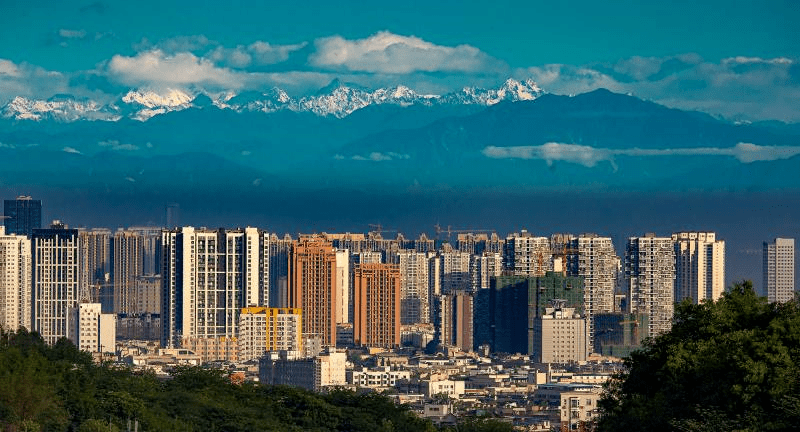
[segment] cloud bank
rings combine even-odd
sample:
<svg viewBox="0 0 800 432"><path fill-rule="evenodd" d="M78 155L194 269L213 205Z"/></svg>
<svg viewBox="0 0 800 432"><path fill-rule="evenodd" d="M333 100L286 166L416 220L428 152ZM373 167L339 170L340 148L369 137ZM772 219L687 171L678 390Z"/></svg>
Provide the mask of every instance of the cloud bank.
<svg viewBox="0 0 800 432"><path fill-rule="evenodd" d="M318 39L315 43L316 51L309 57L309 63L316 67L331 68L339 68L352 71L395 74L407 74L420 71L429 72L443 71L448 72L481 73L493 70L507 69L504 63L469 45L459 45L454 47L440 46L413 36L403 36L384 31L364 39L350 40L337 36Z"/></svg>
<svg viewBox="0 0 800 432"><path fill-rule="evenodd" d="M588 146L572 144L550 142L542 145L534 146L515 146L507 147L489 146L481 150L484 156L495 159L509 159L544 160L549 166L556 162L565 162L578 164L587 167L593 167L602 162L608 162L615 167L615 156L643 157L676 156L728 156L736 158L739 162L746 163L787 159L800 155L800 146L763 146L750 143L739 143L732 147L726 148L715 147L664 149L642 149L638 148L628 149L595 148Z"/></svg>

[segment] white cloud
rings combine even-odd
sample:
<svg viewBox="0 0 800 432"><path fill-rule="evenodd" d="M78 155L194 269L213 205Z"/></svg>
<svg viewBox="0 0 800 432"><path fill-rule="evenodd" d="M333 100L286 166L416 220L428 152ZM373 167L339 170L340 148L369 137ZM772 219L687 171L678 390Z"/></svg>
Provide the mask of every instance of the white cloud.
<svg viewBox="0 0 800 432"><path fill-rule="evenodd" d="M217 67L209 60L198 57L191 53L180 53L170 56L159 50L154 50L137 54L134 58L116 55L109 61L107 68L110 76L121 83L129 85L184 85L195 84L228 89L237 89L242 87L242 76L226 68Z"/></svg>
<svg viewBox="0 0 800 432"><path fill-rule="evenodd" d="M354 71L396 74L406 74L418 71L433 72L437 71L471 73L478 73L506 69L506 64L469 45L460 45L453 47L436 45L414 36L404 36L382 31L364 39L348 40L338 36L322 38L315 41L316 52L309 57L309 63L315 67L344 69Z"/></svg>
<svg viewBox="0 0 800 432"><path fill-rule="evenodd" d="M406 154L402 154L394 152L380 153L382 152L371 152L370 154L365 156L359 155L355 155L351 157L352 160L363 161L370 161L377 162L395 160L405 160L410 159L410 155ZM339 160L343 159L342 155L337 155L333 158Z"/></svg>
<svg viewBox="0 0 800 432"><path fill-rule="evenodd" d="M66 146L61 150L64 152L74 154L82 154L80 151L72 147Z"/></svg>
<svg viewBox="0 0 800 432"><path fill-rule="evenodd" d="M537 146L517 146L505 147L489 146L483 149L482 153L489 158L498 159L511 159L544 160L549 165L555 162L566 162L579 164L588 167L594 167L600 162L609 162L616 168L614 161L614 156L647 157L672 156L728 156L736 158L739 162L747 163L788 159L800 154L800 146L762 146L750 143L739 143L732 147L713 147L662 149L644 149L638 148L624 149L595 148L582 145L559 143L548 143Z"/></svg>
<svg viewBox="0 0 800 432"><path fill-rule="evenodd" d="M66 39L81 39L86 38L87 34L86 30L79 30L61 29L57 32L59 36Z"/></svg>
<svg viewBox="0 0 800 432"><path fill-rule="evenodd" d="M267 42L258 41L246 46L240 45L235 48L228 48L219 46L206 55L215 62L236 68L246 68L252 66L259 66L276 64L288 60L290 54L305 47L306 43L290 45L272 45Z"/></svg>
<svg viewBox="0 0 800 432"><path fill-rule="evenodd" d="M123 144L116 140L110 140L106 141L101 141L97 144L102 147L108 147L116 151L134 151L139 149L139 147L133 144L129 144L127 143Z"/></svg>

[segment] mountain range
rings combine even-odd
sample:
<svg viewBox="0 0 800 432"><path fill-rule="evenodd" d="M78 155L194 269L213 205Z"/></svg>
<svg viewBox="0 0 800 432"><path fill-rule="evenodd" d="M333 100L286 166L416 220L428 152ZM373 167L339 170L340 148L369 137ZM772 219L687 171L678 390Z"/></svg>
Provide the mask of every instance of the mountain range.
<svg viewBox="0 0 800 432"><path fill-rule="evenodd" d="M470 190L492 188L517 191L704 190L773 190L800 187L800 177L795 175L800 159L800 128L779 123L736 124L702 113L673 109L628 95L599 90L574 96L547 94L533 82L509 80L495 90L468 89L442 96L421 95L406 87L370 90L334 82L316 95L293 98L281 90L212 97L203 93L130 91L116 104L105 105L60 95L45 101L32 102L17 98L3 108L0 123L0 184L22 190L27 187L132 188L142 193L154 188L179 195L221 188L306 187L388 191Z"/></svg>
<svg viewBox="0 0 800 432"><path fill-rule="evenodd" d="M141 89L132 89L117 100L106 104L86 99L78 99L68 95L57 95L45 100L30 99L18 96L0 109L0 115L7 119L22 120L71 122L83 120L117 121L124 118L129 118L144 121L161 114L192 108L216 107L237 112L255 112L270 113L278 111L309 112L319 116L342 118L368 106L385 104L403 106L473 105L490 106L503 101L533 100L544 93L531 79L520 82L510 78L497 89L466 87L459 91L442 95L420 94L403 85L372 90L341 82L337 79L314 95L293 98L280 88L275 87L265 92L251 91L235 94L229 92L213 95L200 92L193 94L183 90L171 89L160 91Z"/></svg>

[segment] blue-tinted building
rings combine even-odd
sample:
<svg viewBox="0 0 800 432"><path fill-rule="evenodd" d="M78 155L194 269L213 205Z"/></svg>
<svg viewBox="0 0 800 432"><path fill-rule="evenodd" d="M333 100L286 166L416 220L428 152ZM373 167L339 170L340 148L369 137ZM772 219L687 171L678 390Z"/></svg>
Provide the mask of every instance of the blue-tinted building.
<svg viewBox="0 0 800 432"><path fill-rule="evenodd" d="M41 200L35 200L28 196L20 196L13 200L4 200L4 210L6 234L13 234L31 236L34 229L41 229Z"/></svg>

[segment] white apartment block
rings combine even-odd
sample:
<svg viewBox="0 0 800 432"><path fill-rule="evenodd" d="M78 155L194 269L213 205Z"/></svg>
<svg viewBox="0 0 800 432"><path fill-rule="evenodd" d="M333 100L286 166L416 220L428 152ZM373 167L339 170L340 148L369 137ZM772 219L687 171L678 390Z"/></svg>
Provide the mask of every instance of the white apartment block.
<svg viewBox="0 0 800 432"><path fill-rule="evenodd" d="M490 286L490 281L492 277L496 277L501 275L503 270L502 258L502 254L498 252L484 252L479 255L472 255L470 263L471 283L471 287L472 291L477 291L481 289L488 289Z"/></svg>
<svg viewBox="0 0 800 432"><path fill-rule="evenodd" d="M439 256L441 276L441 294L449 294L462 291L467 291L471 290L470 260L471 254L467 252L463 252L457 251L451 248L440 252Z"/></svg>
<svg viewBox="0 0 800 432"><path fill-rule="evenodd" d="M575 312L575 308L546 308L544 315L535 322L533 347L534 361L545 363L568 363L585 361L589 350L588 337L587 331L588 327L585 319Z"/></svg>
<svg viewBox="0 0 800 432"><path fill-rule="evenodd" d="M613 312L615 288L620 265L620 260L615 251L611 237L601 237L594 234L582 234L576 238L566 238L565 255L567 259L566 272L568 276L581 276L584 280L584 311L588 326L589 347L593 346L594 324L594 314Z"/></svg>
<svg viewBox="0 0 800 432"><path fill-rule="evenodd" d="M794 238L777 238L770 242L764 242L763 247L763 287L769 302L785 302L790 301L794 298L795 292L795 263Z"/></svg>
<svg viewBox="0 0 800 432"><path fill-rule="evenodd" d="M284 351L277 352L273 351L267 353L259 362L259 379L262 384L273 385L287 385L299 387L314 391L319 391L327 387L346 385L346 352L329 348L328 351L311 358L305 358L297 357L296 353Z"/></svg>
<svg viewBox="0 0 800 432"><path fill-rule="evenodd" d="M70 308L70 313L69 338L80 350L95 353L115 352L116 328L116 314L101 314L101 303L79 303L76 307Z"/></svg>
<svg viewBox="0 0 800 432"><path fill-rule="evenodd" d="M239 335L238 340L240 361L248 361L260 358L268 351L302 351L302 315L300 309L284 308L251 307L242 309L239 319Z"/></svg>
<svg viewBox="0 0 800 432"><path fill-rule="evenodd" d="M710 300L714 301L720 298L725 290L725 241L717 239L714 232L680 232L672 234L675 253L675 303L688 298L697 304L704 300Z"/></svg>
<svg viewBox="0 0 800 432"><path fill-rule="evenodd" d="M347 382L352 385L359 387L377 389L384 389L393 388L399 380L409 380L412 373L408 370L392 370L390 366L385 366L377 368L358 370L349 370L346 372L347 378Z"/></svg>
<svg viewBox="0 0 800 432"><path fill-rule="evenodd" d="M348 323L352 320L350 314L352 301L350 290L350 254L348 250L336 250L336 286L339 291L337 295L336 315L337 319L337 324Z"/></svg>
<svg viewBox="0 0 800 432"><path fill-rule="evenodd" d="M163 251L165 263L162 278L162 346L170 347L202 345L209 341L232 343L238 335L239 314L242 308L250 306L259 306L259 302L268 301L268 277L264 276L268 270L269 235L253 228L230 230L212 230L184 227L176 230L165 231L162 236Z"/></svg>
<svg viewBox="0 0 800 432"><path fill-rule="evenodd" d="M670 330L674 313L675 253L671 237L657 237L651 233L641 237L630 237L627 244L625 266L626 280L628 284L628 313L643 314L649 316L649 335L654 337Z"/></svg>
<svg viewBox="0 0 800 432"><path fill-rule="evenodd" d="M5 226L0 226L0 328L7 331L15 331L21 327L31 329L31 241L26 235L5 235Z"/></svg>
<svg viewBox="0 0 800 432"><path fill-rule="evenodd" d="M430 266L428 254L411 250L401 250L392 257L391 262L399 265L400 273L401 295L401 321L402 325L429 323L430 319Z"/></svg>
<svg viewBox="0 0 800 432"><path fill-rule="evenodd" d="M547 271L552 271L552 251L549 238L545 237L535 237L524 229L519 233L515 233L508 236L505 241L505 265L506 269L513 271L514 275L531 276L544 276Z"/></svg>
<svg viewBox="0 0 800 432"><path fill-rule="evenodd" d="M55 344L60 338L69 336L68 326L69 309L77 304L79 293L79 265L78 234L77 230L67 229L57 221L50 229L34 230L32 237L32 330L38 332L48 344Z"/></svg>

